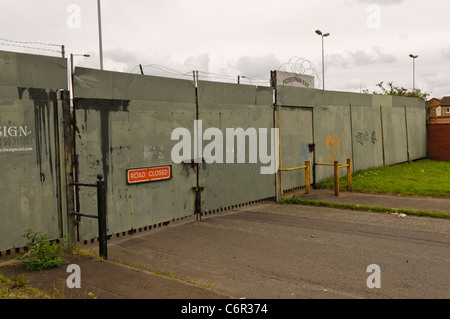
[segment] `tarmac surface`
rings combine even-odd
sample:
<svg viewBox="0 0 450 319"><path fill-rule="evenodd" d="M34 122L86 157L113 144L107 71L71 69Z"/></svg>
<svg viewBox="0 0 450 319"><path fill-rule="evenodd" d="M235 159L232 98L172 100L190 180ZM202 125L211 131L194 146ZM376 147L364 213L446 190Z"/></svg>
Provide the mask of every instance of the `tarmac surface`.
<svg viewBox="0 0 450 319"><path fill-rule="evenodd" d="M22 274L28 278L30 285L47 293L57 299L216 299L319 299L450 298L450 219L410 216L399 218L386 214L294 205L282 205L268 201L206 216L200 222L193 217L171 223L167 226L108 241L108 261L81 255L65 255L69 263L80 265L81 288L68 288L67 279L70 274L65 266L43 271L27 271L23 265L0 260L0 272L7 276ZM302 191L296 192L296 197L314 200L396 208L433 210L450 214L450 200L446 199L363 194L343 191L337 198L331 190L314 190L306 196ZM369 275L365 267L374 262L383 267L383 289L368 289L366 280ZM90 243L79 247L96 253L98 246Z"/></svg>

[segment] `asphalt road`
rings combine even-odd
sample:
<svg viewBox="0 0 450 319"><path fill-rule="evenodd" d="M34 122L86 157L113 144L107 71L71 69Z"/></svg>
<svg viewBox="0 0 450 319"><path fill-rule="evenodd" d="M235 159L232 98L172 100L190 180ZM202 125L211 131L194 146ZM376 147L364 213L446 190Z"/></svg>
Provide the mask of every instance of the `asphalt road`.
<svg viewBox="0 0 450 319"><path fill-rule="evenodd" d="M200 222L194 219L172 222L166 227L109 241L108 246L109 259L163 273L206 287L234 298L296 299L301 298L325 299L419 298L450 299L450 220L410 216L402 218L391 214L352 211L296 205L283 205L267 202L203 217ZM379 288L368 288L368 277L371 284L379 284ZM368 269L369 265L378 265L378 270Z"/></svg>

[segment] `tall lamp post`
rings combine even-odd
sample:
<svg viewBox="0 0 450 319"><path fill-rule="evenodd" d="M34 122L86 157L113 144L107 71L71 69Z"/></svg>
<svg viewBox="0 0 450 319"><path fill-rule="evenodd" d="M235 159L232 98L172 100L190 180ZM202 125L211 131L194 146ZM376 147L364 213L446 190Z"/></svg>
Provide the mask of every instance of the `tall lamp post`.
<svg viewBox="0 0 450 319"><path fill-rule="evenodd" d="M99 38L99 46L100 64L100 69L103 70L103 57L102 42L102 38L101 19L101 9L100 0L97 0L98 14L98 20Z"/></svg>
<svg viewBox="0 0 450 319"><path fill-rule="evenodd" d="M324 34L319 30L314 31L320 36L321 36L322 40L322 74L323 90L325 89L324 69L324 37L326 37L330 35L330 33L326 33Z"/></svg>
<svg viewBox="0 0 450 319"><path fill-rule="evenodd" d="M409 57L411 57L413 60L413 93L415 90L415 59L419 56L417 55L410 54Z"/></svg>

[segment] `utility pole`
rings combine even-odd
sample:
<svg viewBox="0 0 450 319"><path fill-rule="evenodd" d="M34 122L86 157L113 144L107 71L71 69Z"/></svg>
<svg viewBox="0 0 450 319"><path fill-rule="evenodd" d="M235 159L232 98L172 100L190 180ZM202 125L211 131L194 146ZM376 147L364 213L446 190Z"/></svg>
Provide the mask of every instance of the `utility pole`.
<svg viewBox="0 0 450 319"><path fill-rule="evenodd" d="M417 55L410 54L409 57L411 57L413 60L413 93L415 90L415 59L419 56Z"/></svg>
<svg viewBox="0 0 450 319"><path fill-rule="evenodd" d="M326 33L324 34L319 30L314 31L320 36L321 36L322 40L322 73L323 91L325 88L325 84L324 67L324 37L326 37L330 35L330 33Z"/></svg>
<svg viewBox="0 0 450 319"><path fill-rule="evenodd" d="M100 69L103 70L103 57L102 42L102 38L101 19L101 11L100 0L97 0L98 10L98 20L99 38L99 45L100 63Z"/></svg>

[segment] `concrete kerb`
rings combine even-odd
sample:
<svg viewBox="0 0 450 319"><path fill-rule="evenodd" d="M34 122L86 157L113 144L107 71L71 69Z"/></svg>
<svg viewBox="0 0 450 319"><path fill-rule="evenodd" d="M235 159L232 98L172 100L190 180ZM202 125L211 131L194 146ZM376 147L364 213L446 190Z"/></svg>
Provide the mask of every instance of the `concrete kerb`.
<svg viewBox="0 0 450 319"><path fill-rule="evenodd" d="M299 191L287 193L283 195L281 203L293 204L297 204L335 208L352 210L391 213L439 218L450 218L450 201L445 198L438 198L414 196L406 196L382 194L371 194L355 192L342 192L339 196L335 196L334 192L326 189L316 189L309 194Z"/></svg>

